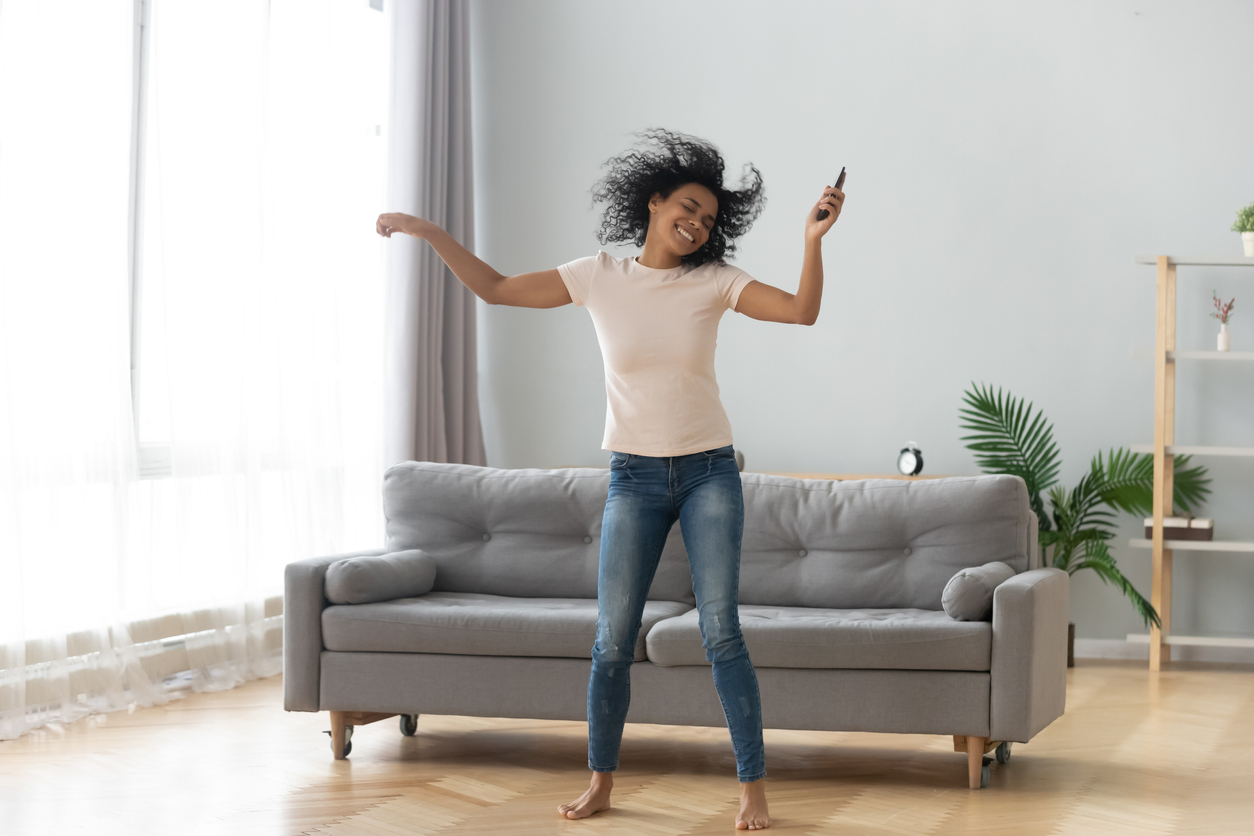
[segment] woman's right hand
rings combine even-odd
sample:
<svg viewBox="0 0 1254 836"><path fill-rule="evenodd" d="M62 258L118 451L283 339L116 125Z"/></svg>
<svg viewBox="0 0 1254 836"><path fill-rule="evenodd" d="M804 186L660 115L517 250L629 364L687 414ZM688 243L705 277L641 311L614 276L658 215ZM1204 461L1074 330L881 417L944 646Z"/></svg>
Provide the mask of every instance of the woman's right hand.
<svg viewBox="0 0 1254 836"><path fill-rule="evenodd" d="M425 226L427 222L422 219L402 213L384 213L379 216L376 222L376 230L378 234L390 238L393 232L399 232L411 235L417 238L425 237Z"/></svg>

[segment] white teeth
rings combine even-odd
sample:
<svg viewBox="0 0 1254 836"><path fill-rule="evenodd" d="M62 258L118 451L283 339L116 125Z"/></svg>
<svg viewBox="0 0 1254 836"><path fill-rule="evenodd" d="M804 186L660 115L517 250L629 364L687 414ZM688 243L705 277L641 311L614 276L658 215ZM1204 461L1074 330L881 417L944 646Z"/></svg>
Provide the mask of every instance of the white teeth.
<svg viewBox="0 0 1254 836"><path fill-rule="evenodd" d="M695 242L695 238L689 233L685 230L679 227L676 227L680 234L687 238L691 242Z"/></svg>

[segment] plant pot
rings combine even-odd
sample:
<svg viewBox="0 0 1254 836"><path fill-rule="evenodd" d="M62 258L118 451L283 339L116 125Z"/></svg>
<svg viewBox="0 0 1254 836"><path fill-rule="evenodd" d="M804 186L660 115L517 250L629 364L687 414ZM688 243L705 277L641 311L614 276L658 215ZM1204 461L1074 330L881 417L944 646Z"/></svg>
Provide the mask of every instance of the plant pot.
<svg viewBox="0 0 1254 836"><path fill-rule="evenodd" d="M1244 250L1245 257L1254 257L1254 231L1249 232L1242 232L1241 234Z"/></svg>
<svg viewBox="0 0 1254 836"><path fill-rule="evenodd" d="M1217 350L1221 352L1226 352L1230 351L1231 343L1226 323L1221 323L1221 328L1217 338Z"/></svg>
<svg viewBox="0 0 1254 836"><path fill-rule="evenodd" d="M1067 668L1074 668L1074 650L1075 628L1074 623L1069 623L1068 628L1067 653Z"/></svg>

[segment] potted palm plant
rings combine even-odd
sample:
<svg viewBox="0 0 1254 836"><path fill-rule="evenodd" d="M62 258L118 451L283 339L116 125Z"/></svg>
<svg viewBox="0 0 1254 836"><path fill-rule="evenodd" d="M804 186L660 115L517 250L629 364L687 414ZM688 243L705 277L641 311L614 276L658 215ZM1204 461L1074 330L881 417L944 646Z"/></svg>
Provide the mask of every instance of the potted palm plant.
<svg viewBox="0 0 1254 836"><path fill-rule="evenodd" d="M1232 227L1232 231L1240 232L1243 242L1244 252L1245 257L1254 257L1254 202L1249 205L1237 211L1237 217Z"/></svg>
<svg viewBox="0 0 1254 836"><path fill-rule="evenodd" d="M985 473L1020 475L1026 483L1032 508L1038 517L1041 563L1073 574L1091 568L1103 582L1118 587L1147 625L1162 626L1157 611L1122 573L1106 543L1115 536L1116 510L1142 517L1152 514L1153 458L1151 454L1137 454L1123 448L1112 449L1107 456L1100 451L1092 458L1089 470L1070 491L1058 483L1060 455L1052 436L1052 424L1029 402L973 383L960 410L960 426L972 434L962 437ZM1190 514L1209 493L1207 473L1203 466L1189 467L1190 456L1175 456L1173 504ZM1068 665L1073 666L1074 626L1069 626Z"/></svg>

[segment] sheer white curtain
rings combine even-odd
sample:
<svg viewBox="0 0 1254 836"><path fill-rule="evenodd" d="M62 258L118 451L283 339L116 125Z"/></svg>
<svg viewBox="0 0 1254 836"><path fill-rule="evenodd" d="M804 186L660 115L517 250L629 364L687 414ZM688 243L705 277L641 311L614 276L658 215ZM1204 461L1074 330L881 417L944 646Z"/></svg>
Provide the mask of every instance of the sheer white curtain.
<svg viewBox="0 0 1254 836"><path fill-rule="evenodd" d="M366 4L308 0L148 0L142 42L131 3L4 1L0 8L0 712L0 739L94 712L162 702L187 685L198 690L225 688L281 670L282 566L305 557L382 545L382 245L372 225L384 202L388 50L386 17Z"/></svg>

